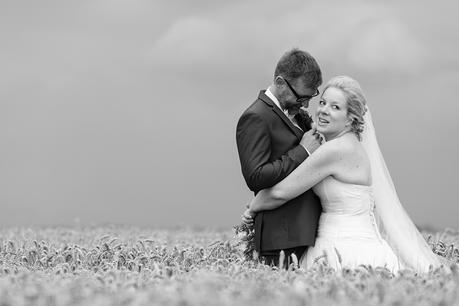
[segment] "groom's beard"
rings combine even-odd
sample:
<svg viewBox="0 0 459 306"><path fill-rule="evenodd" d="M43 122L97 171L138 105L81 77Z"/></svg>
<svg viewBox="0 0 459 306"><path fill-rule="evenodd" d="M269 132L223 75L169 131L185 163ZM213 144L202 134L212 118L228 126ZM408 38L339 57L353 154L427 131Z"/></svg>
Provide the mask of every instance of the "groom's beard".
<svg viewBox="0 0 459 306"><path fill-rule="evenodd" d="M286 105L284 109L290 114L288 115L294 116L301 112L306 112L307 114L307 108L309 105L309 103L305 103L308 105L296 104L294 104Z"/></svg>
<svg viewBox="0 0 459 306"><path fill-rule="evenodd" d="M293 116L297 114L298 114L299 111L302 106L303 108L303 105L302 104L295 101L296 102L293 102L290 100L280 97L278 100L281 107L281 108L284 112L287 111L289 115Z"/></svg>
<svg viewBox="0 0 459 306"><path fill-rule="evenodd" d="M293 106L289 106L291 107L286 107L286 109L288 113L290 116L294 116L298 114L300 112L300 108L302 107Z"/></svg>

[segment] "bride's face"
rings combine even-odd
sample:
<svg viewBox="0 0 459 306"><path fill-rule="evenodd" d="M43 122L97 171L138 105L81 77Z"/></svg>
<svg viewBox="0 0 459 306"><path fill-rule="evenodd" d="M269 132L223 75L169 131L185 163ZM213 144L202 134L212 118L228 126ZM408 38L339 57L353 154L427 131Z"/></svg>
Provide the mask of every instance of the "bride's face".
<svg viewBox="0 0 459 306"><path fill-rule="evenodd" d="M316 113L317 131L323 135L326 140L330 140L338 136L349 129L351 121L347 115L347 104L345 95L339 88L329 87L323 94L320 100Z"/></svg>

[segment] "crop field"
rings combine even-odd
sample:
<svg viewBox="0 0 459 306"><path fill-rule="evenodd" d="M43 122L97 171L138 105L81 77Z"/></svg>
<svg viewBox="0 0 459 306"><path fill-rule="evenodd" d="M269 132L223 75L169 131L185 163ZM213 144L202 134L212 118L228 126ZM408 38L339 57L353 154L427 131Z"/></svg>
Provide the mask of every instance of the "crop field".
<svg viewBox="0 0 459 306"><path fill-rule="evenodd" d="M403 271L397 275L392 275L386 270L367 267L335 273L325 266L319 266L313 270L305 271L291 266L289 270L279 269L243 259L243 246L231 230L202 230L181 229L165 230L120 226L98 227L6 228L0 229L0 305L226 305L459 305L459 271L453 267L451 274L442 270L432 271L428 274L419 276L410 271ZM449 229L439 233L423 233L435 251L459 262L459 231Z"/></svg>

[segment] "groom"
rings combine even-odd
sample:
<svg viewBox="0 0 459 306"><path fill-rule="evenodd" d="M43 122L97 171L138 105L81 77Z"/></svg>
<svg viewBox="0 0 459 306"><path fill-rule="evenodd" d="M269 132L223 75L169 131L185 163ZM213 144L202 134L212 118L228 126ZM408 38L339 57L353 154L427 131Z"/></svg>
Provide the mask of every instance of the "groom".
<svg viewBox="0 0 459 306"><path fill-rule="evenodd" d="M292 49L284 54L278 62L275 70L273 82L268 89L260 92L258 97L241 116L237 125L236 137L238 150L243 176L249 188L256 194L261 190L272 186L279 182L289 174L320 146L319 136L311 128L311 119L300 107L308 107L310 99L319 94L318 89L322 82L321 71L315 59L307 52L297 49ZM244 214L244 220L250 220L254 217L255 239L256 251L264 258L266 263L278 265L279 254L282 249L288 259L293 252L299 259L303 254L308 246L314 245L321 207L318 197L310 189L304 193L276 209L259 213L255 216Z"/></svg>

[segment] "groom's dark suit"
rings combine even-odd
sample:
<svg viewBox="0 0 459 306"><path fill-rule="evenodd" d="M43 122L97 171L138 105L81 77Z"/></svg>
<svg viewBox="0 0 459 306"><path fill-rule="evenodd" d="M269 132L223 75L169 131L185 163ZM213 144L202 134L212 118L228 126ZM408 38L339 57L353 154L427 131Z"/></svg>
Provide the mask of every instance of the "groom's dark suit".
<svg viewBox="0 0 459 306"><path fill-rule="evenodd" d="M295 118L298 124L304 131L299 130L262 90L256 101L243 113L238 122L236 136L239 155L243 175L248 186L255 194L261 190L273 186L284 178L309 156L307 152L299 143L304 133L310 129L310 121L298 114ZM261 255L278 253L280 249L284 250L304 246L309 246L314 244L321 208L319 199L311 190L309 190L276 209L258 213L255 218L255 239L256 249ZM303 254L295 254L299 257Z"/></svg>

